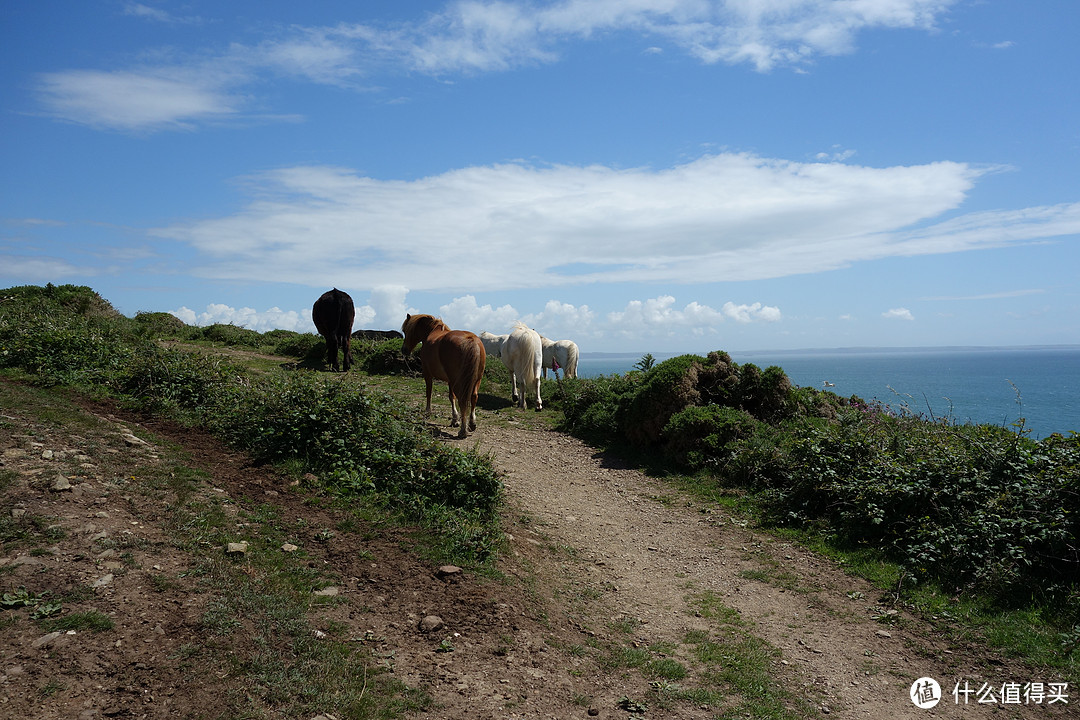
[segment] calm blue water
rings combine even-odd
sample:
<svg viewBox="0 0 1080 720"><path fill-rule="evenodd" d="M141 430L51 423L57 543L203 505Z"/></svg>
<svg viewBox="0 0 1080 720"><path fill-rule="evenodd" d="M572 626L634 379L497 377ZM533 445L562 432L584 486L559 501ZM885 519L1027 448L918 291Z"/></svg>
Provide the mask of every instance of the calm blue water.
<svg viewBox="0 0 1080 720"><path fill-rule="evenodd" d="M948 417L957 422L983 423L1008 426L1023 416L1032 438L1041 439L1054 432L1080 431L1080 346L1047 348L950 349L760 352L730 353L737 364L753 363L762 368L779 365L795 385L825 389L844 397L854 395L898 408L906 407L925 416ZM627 372L639 361L642 355L598 356L584 353L579 364L579 376L586 377ZM833 382L834 386L825 388L824 382ZM658 362L668 356L657 356Z"/></svg>

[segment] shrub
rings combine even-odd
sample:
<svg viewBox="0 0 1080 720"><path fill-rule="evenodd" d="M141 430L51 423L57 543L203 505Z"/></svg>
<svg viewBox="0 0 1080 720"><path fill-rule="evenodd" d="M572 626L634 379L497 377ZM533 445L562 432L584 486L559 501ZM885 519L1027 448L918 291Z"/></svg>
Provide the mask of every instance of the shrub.
<svg viewBox="0 0 1080 720"><path fill-rule="evenodd" d="M353 341L354 354L358 355L357 362L364 371L374 374L405 375L419 374L419 360L411 360L405 357L403 350L403 340L398 338L381 341Z"/></svg>
<svg viewBox="0 0 1080 720"><path fill-rule="evenodd" d="M166 338L189 339L197 333L197 329L191 327L175 316L166 312L138 312L134 319L134 324L139 332L151 338Z"/></svg>
<svg viewBox="0 0 1080 720"><path fill-rule="evenodd" d="M600 447L608 447L620 442L622 438L619 427L619 409L635 393L644 377L643 373L629 373L625 375L605 376L592 379L573 378L562 380L560 397L563 407L562 429Z"/></svg>
<svg viewBox="0 0 1080 720"><path fill-rule="evenodd" d="M661 433L671 416L689 406L697 404L701 397L697 388L698 376L705 358L695 355L684 355L663 361L646 374L639 388L620 408L619 422L622 431L630 442L649 446L659 441Z"/></svg>
<svg viewBox="0 0 1080 720"><path fill-rule="evenodd" d="M665 454L683 469L693 472L709 467L716 469L721 468L732 454L732 446L736 441L748 438L754 434L757 423L751 415L743 410L715 405L702 406L691 406L673 415L663 429L663 446Z"/></svg>
<svg viewBox="0 0 1080 720"><path fill-rule="evenodd" d="M200 330L199 337L204 340L221 343L230 346L243 346L257 348L262 345L262 339L260 333L246 328L230 324L219 324L208 325Z"/></svg>

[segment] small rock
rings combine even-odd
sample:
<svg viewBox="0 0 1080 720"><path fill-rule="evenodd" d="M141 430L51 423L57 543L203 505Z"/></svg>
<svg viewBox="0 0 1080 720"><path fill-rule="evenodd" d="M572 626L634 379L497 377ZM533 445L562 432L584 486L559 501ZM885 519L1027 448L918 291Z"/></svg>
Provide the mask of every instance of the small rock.
<svg viewBox="0 0 1080 720"><path fill-rule="evenodd" d="M127 435L122 435L123 442L130 447L142 446L148 443L133 435L129 434Z"/></svg>
<svg viewBox="0 0 1080 720"><path fill-rule="evenodd" d="M58 475L53 484L51 490L54 492L72 491L72 487L67 477L62 475Z"/></svg>
<svg viewBox="0 0 1080 720"><path fill-rule="evenodd" d="M55 631L34 640L32 644L32 648L39 648L50 644L63 634L61 631Z"/></svg>
<svg viewBox="0 0 1080 720"><path fill-rule="evenodd" d="M339 588L335 586L329 586L315 592L314 596L329 597L337 596L339 593Z"/></svg>
<svg viewBox="0 0 1080 720"><path fill-rule="evenodd" d="M294 552L299 549L296 545L290 543L286 543L282 545L281 550L289 553Z"/></svg>
<svg viewBox="0 0 1080 720"><path fill-rule="evenodd" d="M44 565L44 561L37 557L28 555L22 555L15 558L11 563L12 566L31 565Z"/></svg>
<svg viewBox="0 0 1080 720"><path fill-rule="evenodd" d="M885 630L878 630L876 633L877 636L883 638L890 638L892 637L891 633Z"/></svg>
<svg viewBox="0 0 1080 720"><path fill-rule="evenodd" d="M440 616L430 615L425 617L420 621L419 630L424 633L436 632L446 626Z"/></svg>
<svg viewBox="0 0 1080 720"><path fill-rule="evenodd" d="M99 587L103 587L108 585L112 582L114 578L113 574L110 573L105 575L98 579L93 582L91 586L95 588Z"/></svg>
<svg viewBox="0 0 1080 720"><path fill-rule="evenodd" d="M245 554L248 548L248 543L246 540L241 542L231 542L227 544L226 551L229 554Z"/></svg>
<svg viewBox="0 0 1080 720"><path fill-rule="evenodd" d="M446 578L459 575L463 572L461 568L453 565L444 565L439 568L437 572L437 576L442 579L446 579Z"/></svg>
<svg viewBox="0 0 1080 720"><path fill-rule="evenodd" d="M52 460L54 456L54 452L50 449L46 449L42 451L41 458L45 460Z"/></svg>

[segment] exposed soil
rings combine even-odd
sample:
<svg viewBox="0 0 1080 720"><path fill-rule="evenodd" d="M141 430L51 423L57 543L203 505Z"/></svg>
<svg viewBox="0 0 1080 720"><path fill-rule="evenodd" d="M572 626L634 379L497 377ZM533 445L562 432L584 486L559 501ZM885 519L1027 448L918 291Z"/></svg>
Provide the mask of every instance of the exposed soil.
<svg viewBox="0 0 1080 720"><path fill-rule="evenodd" d="M507 485L506 531L512 538L499 566L503 579L444 573L403 548L403 531L339 532L332 544L300 539L312 559L336 578L343 602L314 609L313 625L346 624L352 638L404 683L426 690L435 700L424 716L442 718L714 718L730 712L740 699L691 701L677 691L718 686L694 651L694 641L748 635L765 641L774 686L787 689L795 715L853 718L1066 717L1065 705L955 704L951 692L958 679L974 687L1050 680L1025 667L946 640L926 622L880 602L881 593L801 548L749 529L727 513L683 497L671 488L567 436L517 422L488 422L480 415L480 428L467 442L490 452ZM7 610L0 626L0 718L131 718L218 717L242 686L222 662L203 669L184 662L186 651L212 642L202 624L208 598L185 573L191 558L170 541L169 495L134 489L175 443L208 478L198 492L223 499L233 508L271 503L285 520L304 517L309 528L335 527L335 511L308 501L288 480L226 448L205 433L99 406L87 406L94 423L83 422L76 433L41 426L22 413L0 409L10 433L0 429L1 469L18 474L4 492L0 510L13 518L46 517L63 530L45 552L8 551L0 560L0 590L11 593L20 586L56 595L90 587L71 609L96 609L115 620L113 630L45 633L20 610ZM620 649L647 649L650 658L674 660L689 671L686 677L670 681L612 660ZM909 687L921 675L938 679L946 696L934 710L920 710L909 699ZM446 626L424 633L419 623L430 614L439 616Z"/></svg>

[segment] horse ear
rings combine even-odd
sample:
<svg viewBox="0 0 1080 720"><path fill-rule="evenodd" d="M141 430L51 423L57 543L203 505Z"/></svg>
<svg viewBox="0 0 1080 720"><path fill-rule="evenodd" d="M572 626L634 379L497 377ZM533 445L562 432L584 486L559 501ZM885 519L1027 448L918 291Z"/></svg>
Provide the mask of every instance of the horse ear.
<svg viewBox="0 0 1080 720"><path fill-rule="evenodd" d="M409 320L411 318L411 314L407 313L406 318L406 320Z"/></svg>

